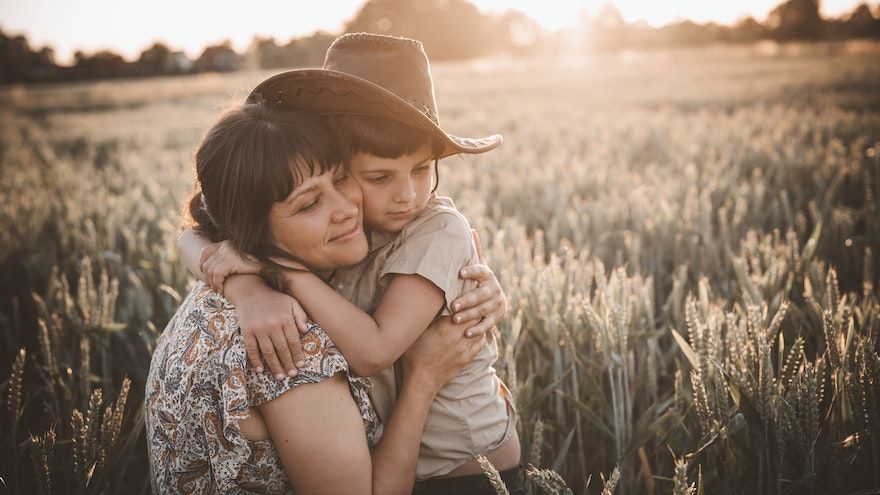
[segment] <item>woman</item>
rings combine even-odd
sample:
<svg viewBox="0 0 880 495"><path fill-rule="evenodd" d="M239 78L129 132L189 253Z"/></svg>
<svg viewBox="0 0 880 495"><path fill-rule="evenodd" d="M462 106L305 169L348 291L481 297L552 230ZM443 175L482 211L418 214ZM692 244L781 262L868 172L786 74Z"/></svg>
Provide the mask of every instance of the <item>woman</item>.
<svg viewBox="0 0 880 495"><path fill-rule="evenodd" d="M347 363L323 331L312 323L302 338L305 357L297 375L279 381L250 367L232 306L217 293L198 283L160 336L152 361L146 389L146 426L154 491L162 493L239 492L285 493L293 486L298 493L397 493L411 490L421 432L432 396L480 350L483 337L468 339L463 336L471 321L453 327L446 317L433 324L405 355L403 390L382 434L363 381L349 375ZM320 118L308 114L271 111L258 102L229 110L209 131L195 155L199 187L189 204L195 228L211 239L229 239L238 249L255 257L273 270L285 270L284 262L298 262L325 278L336 268L353 264L365 257L367 245L361 226L361 191L346 175L331 135ZM293 215L291 209L305 192L320 197L320 204L307 215Z"/></svg>

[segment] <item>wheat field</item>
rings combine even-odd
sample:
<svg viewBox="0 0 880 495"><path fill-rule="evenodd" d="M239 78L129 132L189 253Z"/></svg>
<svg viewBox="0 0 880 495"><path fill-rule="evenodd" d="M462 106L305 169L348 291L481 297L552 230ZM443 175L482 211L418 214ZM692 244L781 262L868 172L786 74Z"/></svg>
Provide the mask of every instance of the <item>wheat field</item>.
<svg viewBox="0 0 880 495"><path fill-rule="evenodd" d="M516 396L525 459L534 493L690 494L876 493L880 483L880 315L877 291L880 243L880 46L869 43L692 48L538 60L488 60L434 65L441 123L457 135L504 134L505 145L488 155L441 161L439 192L452 197L483 238L484 251L510 298L508 319L498 327L502 357L496 367ZM239 102L268 72L0 88L0 402L0 493L133 493L149 491L142 408L144 383L154 342L192 283L174 248L181 203L192 186L193 148L221 110Z"/></svg>

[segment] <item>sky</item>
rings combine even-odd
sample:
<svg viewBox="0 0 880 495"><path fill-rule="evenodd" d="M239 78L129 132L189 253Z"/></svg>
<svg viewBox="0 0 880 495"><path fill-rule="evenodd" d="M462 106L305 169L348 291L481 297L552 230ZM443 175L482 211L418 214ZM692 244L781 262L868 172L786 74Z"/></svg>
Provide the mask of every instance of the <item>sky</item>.
<svg viewBox="0 0 880 495"><path fill-rule="evenodd" d="M156 41L161 41L174 49L181 49L193 57L198 56L206 45L229 39L237 50L246 48L255 35L270 36L281 42L321 30L336 33L357 11L364 0L241 0L234 2L223 0L157 0L133 2L129 0L0 0L0 27L5 33L25 34L33 49L48 45L55 49L56 61L67 64L76 50L92 53L102 49L112 50L131 60ZM614 0L625 20L632 22L640 20L658 26L680 19L731 24L748 15L761 21L782 0ZM485 12L502 12L510 7L522 11L550 30L574 26L583 14L595 13L608 0L470 0ZM852 11L860 0L823 0L822 5L823 16L833 16Z"/></svg>

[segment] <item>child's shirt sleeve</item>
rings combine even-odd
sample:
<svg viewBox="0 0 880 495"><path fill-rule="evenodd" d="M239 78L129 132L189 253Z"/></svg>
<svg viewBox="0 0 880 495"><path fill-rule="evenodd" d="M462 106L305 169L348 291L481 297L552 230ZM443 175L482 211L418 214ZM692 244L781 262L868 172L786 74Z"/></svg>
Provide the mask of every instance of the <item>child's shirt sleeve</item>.
<svg viewBox="0 0 880 495"><path fill-rule="evenodd" d="M462 267L472 263L477 257L469 225L460 213L453 211L441 211L422 219L418 219L406 227L397 240L395 247L386 260L379 273L379 282L386 290L391 278L390 274L412 274L419 275L430 281L444 292L445 304L439 314L441 316L450 314L451 302L465 291L465 280L459 277L459 272Z"/></svg>

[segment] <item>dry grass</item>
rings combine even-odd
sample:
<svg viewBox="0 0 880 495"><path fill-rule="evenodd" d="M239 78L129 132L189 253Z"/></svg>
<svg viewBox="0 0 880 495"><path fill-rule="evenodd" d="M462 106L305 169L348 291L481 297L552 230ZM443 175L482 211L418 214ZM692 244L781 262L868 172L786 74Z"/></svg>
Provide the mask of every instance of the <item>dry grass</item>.
<svg viewBox="0 0 880 495"><path fill-rule="evenodd" d="M880 365L877 252L880 248L880 71L870 51L846 52L817 45L779 52L711 49L540 62L488 62L435 66L443 125L459 135L505 134L505 146L487 156L442 162L440 191L453 197L480 233L486 251L512 302L510 316L500 329L504 360L497 366L516 396L524 448L531 460L530 483L550 493L842 493L880 486ZM142 415L144 382L153 344L190 284L173 247L179 206L191 185L190 159L194 145L219 112L266 74L238 75L3 89L0 94L0 364L4 387L0 441L9 461L0 464L0 475L10 493L74 489L85 493L148 490ZM612 473L603 487L589 487L591 473Z"/></svg>

